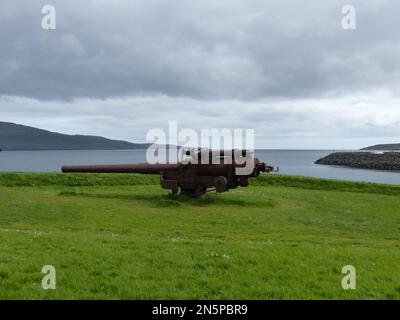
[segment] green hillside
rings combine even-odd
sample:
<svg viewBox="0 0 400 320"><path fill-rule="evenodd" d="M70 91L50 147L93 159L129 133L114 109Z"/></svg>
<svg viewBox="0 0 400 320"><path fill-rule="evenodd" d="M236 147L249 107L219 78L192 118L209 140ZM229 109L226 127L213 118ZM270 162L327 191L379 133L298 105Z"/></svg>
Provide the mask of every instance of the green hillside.
<svg viewBox="0 0 400 320"><path fill-rule="evenodd" d="M144 149L148 147L148 144L137 144L124 141L112 140L97 136L75 135L69 135L57 133L35 128L7 122L0 122L0 149L5 150L99 150L134 149Z"/></svg>
<svg viewBox="0 0 400 320"><path fill-rule="evenodd" d="M159 177L133 175L0 173L0 299L61 299L328 299L400 299L400 275L398 268L400 257L400 187L368 183L347 182L319 179L270 175L251 180L252 186L221 194L209 193L201 199L167 195L159 186ZM43 265L54 265L57 273L57 290L43 290L41 285ZM354 265L357 273L356 290L343 290L341 269L346 265Z"/></svg>
<svg viewBox="0 0 400 320"><path fill-rule="evenodd" d="M377 145L370 146L362 149L360 150L374 150L378 151L387 150L400 150L400 144L379 144Z"/></svg>

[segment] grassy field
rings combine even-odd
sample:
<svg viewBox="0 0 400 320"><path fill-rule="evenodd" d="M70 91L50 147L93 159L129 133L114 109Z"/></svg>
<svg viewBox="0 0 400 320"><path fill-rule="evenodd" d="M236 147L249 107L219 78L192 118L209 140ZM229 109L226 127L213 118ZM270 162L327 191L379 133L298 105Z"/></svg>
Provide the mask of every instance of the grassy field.
<svg viewBox="0 0 400 320"><path fill-rule="evenodd" d="M0 299L219 299L400 299L400 187L392 186L275 175L265 176L252 181L252 186L221 194L209 193L202 199L169 196L158 185L158 176L120 175L84 175L0 173ZM344 265L354 265L357 272L357 290L343 290L341 286L341 270ZM53 265L57 272L57 290L43 290L41 285L43 265Z"/></svg>

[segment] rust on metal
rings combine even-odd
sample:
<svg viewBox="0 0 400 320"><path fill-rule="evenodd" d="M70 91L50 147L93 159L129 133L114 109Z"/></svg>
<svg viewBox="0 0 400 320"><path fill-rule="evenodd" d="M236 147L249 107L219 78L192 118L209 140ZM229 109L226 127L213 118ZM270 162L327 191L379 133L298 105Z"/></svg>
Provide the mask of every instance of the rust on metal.
<svg viewBox="0 0 400 320"><path fill-rule="evenodd" d="M62 172L74 173L78 172L95 173L129 173L152 174L160 174L160 184L162 188L170 190L175 195L180 189L182 193L186 193L196 196L202 195L210 188L214 188L216 192L223 192L239 187L237 186L246 187L250 184L248 180L251 177L257 177L262 172L272 172L274 168L247 154L245 150L241 151L242 161L234 161L237 159L233 155L234 150L222 150L217 152L214 150L191 149L185 153L186 159L177 164L150 164L146 163L130 164L95 165L73 166L62 166ZM251 172L244 174L238 174L236 169L245 167L249 164L248 161L252 161ZM215 161L217 157L219 161Z"/></svg>

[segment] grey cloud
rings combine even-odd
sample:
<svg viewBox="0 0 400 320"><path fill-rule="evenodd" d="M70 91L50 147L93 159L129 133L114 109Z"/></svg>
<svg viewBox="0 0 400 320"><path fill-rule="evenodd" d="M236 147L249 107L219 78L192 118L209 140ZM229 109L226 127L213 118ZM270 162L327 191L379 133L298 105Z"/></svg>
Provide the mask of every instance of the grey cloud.
<svg viewBox="0 0 400 320"><path fill-rule="evenodd" d="M146 131L151 128L166 128L169 120L177 120L180 128L255 128L256 146L275 148L357 148L376 143L397 142L400 135L400 111L398 104L400 93L400 40L398 17L400 2L393 0L365 1L314 0L303 2L296 0L229 0L213 1L195 0L111 1L95 0L86 2L53 0L45 1L57 8L57 31L41 30L42 2L23 0L3 1L0 17L0 121L10 121L61 132L99 135L144 143ZM344 31L341 27L341 6L350 2L357 8L357 31Z"/></svg>
<svg viewBox="0 0 400 320"><path fill-rule="evenodd" d="M156 97L96 100L90 99L76 99L72 102L52 101L41 101L24 98L0 98L0 119L71 134L81 134L100 135L112 138L145 143L146 131L152 128L167 129L169 120L177 120L179 129L192 128L199 131L204 128L250 128L255 130L257 148L325 148L338 147L359 148L372 143L395 142L400 135L400 109L396 106L397 101L393 100L352 104L345 100L298 100L294 106L292 101L255 101L251 102L231 101L213 101L161 96Z"/></svg>
<svg viewBox="0 0 400 320"><path fill-rule="evenodd" d="M335 96L374 89L385 88L397 95L400 82L398 16L400 3L394 0L378 1L351 1L357 8L358 26L357 31L345 31L340 28L342 2L334 0L301 2L292 0L256 1L180 1L176 0L134 1L47 1L57 8L57 30L45 31L40 28L42 2L17 0L3 3L0 15L0 95L22 96L45 100L72 100L76 98L104 99L114 97L165 95L172 97L186 97L203 100L221 100L226 99L253 100L271 97L288 98Z"/></svg>

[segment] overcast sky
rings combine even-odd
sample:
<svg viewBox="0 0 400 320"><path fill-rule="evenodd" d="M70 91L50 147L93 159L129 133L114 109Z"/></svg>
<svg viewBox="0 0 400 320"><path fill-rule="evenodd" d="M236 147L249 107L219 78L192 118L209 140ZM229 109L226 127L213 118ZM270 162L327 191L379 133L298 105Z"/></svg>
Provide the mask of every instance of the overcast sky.
<svg viewBox="0 0 400 320"><path fill-rule="evenodd" d="M149 128L166 128L169 120L178 120L178 128L255 128L256 148L336 148L357 148L372 144L400 142L400 40L399 23L400 2L396 0L311 0L305 1L291 0L143 0L128 1L118 0L67 1L3 0L0 13L0 121L9 121L65 133L97 135L143 143ZM357 12L356 30L343 30L342 25L342 6L352 4ZM42 8L46 3L56 7L56 30L42 30Z"/></svg>

